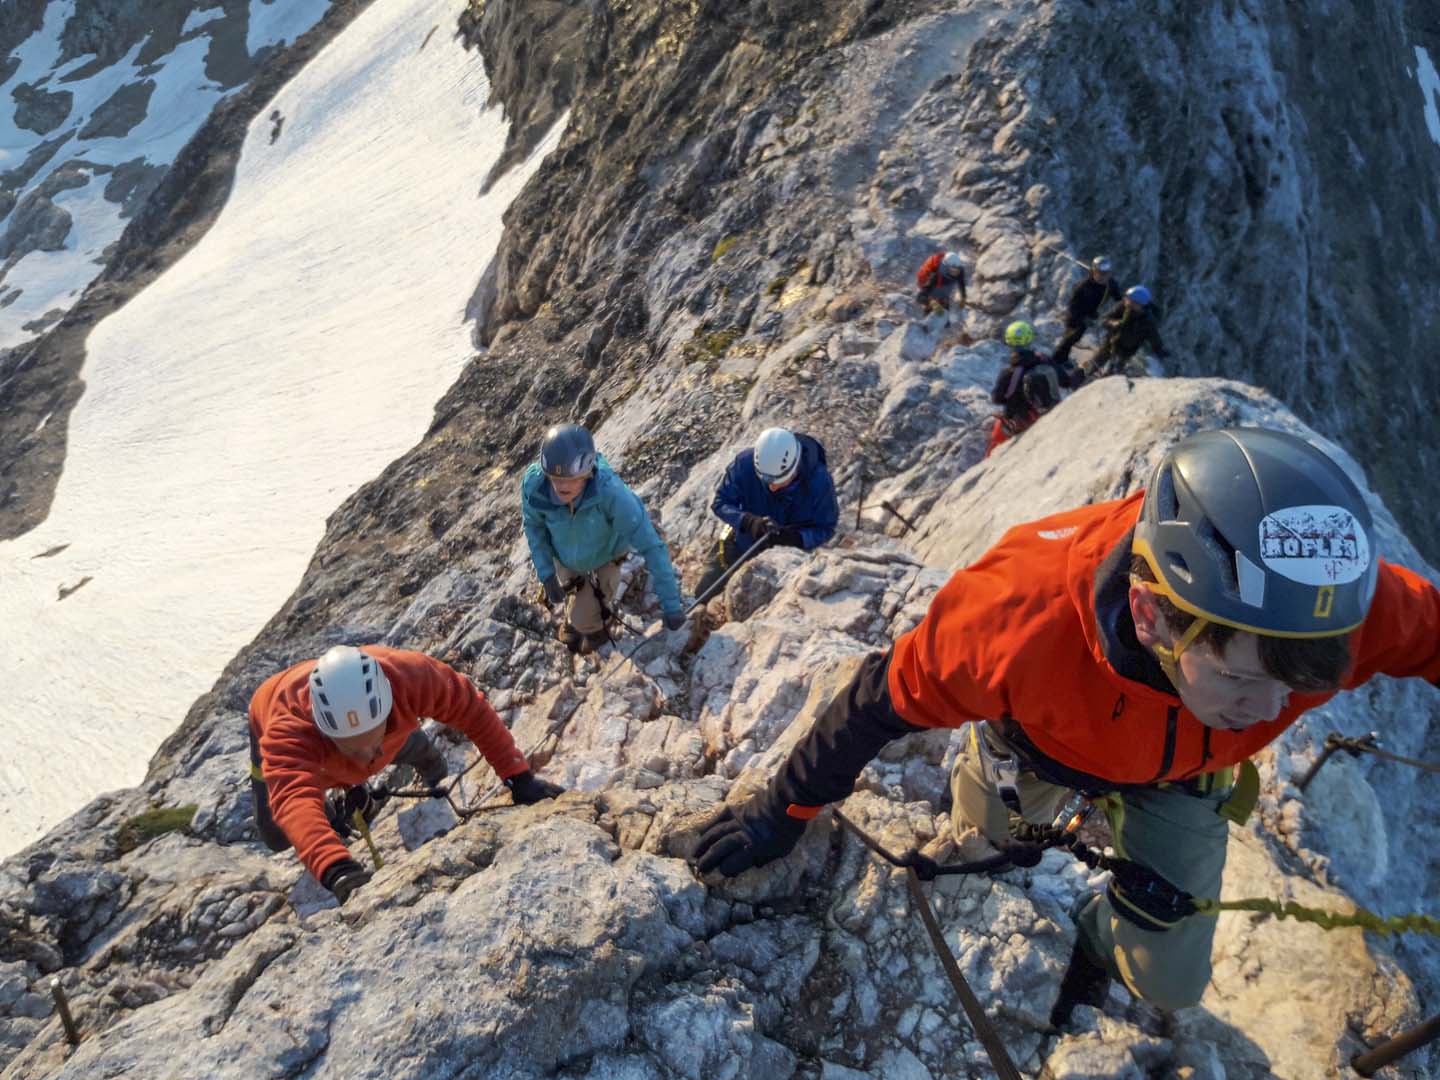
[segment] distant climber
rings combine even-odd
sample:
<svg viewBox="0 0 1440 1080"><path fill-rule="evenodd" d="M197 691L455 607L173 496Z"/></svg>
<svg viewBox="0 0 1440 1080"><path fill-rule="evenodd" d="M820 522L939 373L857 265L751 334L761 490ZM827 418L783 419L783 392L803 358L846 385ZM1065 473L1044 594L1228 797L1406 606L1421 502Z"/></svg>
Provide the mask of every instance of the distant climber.
<svg viewBox="0 0 1440 1080"><path fill-rule="evenodd" d="M1243 822L1252 810L1259 783L1252 759L1306 712L1380 674L1440 682L1440 592L1425 577L1377 558L1378 534L1366 499L1340 464L1302 438L1278 431L1234 428L1193 434L1167 450L1144 491L1017 526L940 589L919 625L867 659L799 740L764 792L726 806L702 835L694 856L699 872L732 876L787 855L825 805L847 798L864 766L891 741L910 733L969 724L951 779L954 836L1008 848L1014 819L1049 826L1076 792L1099 799L1110 817L1114 848L1128 869L1072 910L1078 935L1050 1022L1062 1026L1077 1003L1100 1004L1112 977L1159 1009L1196 1005L1210 982L1215 918L1184 914L1177 897L1219 897L1230 821Z"/></svg>
<svg viewBox="0 0 1440 1080"><path fill-rule="evenodd" d="M641 500L619 479L603 456L597 454L591 434L580 425L564 424L550 428L543 439L538 460L527 468L521 483L522 518L531 556L547 605L561 605L571 596L560 638L572 652L586 655L608 642L607 614L620 580L619 564L630 550L638 551L644 559L661 606L666 629L679 629L685 622L677 579L665 544L654 527Z"/></svg>
<svg viewBox="0 0 1440 1080"><path fill-rule="evenodd" d="M249 706L250 776L258 835L272 852L294 847L308 871L343 904L354 891L370 880L370 873L351 857L343 840L350 836L355 812L368 822L379 808L384 796L372 790L366 781L392 763L411 765L426 785L436 786L448 772L444 758L418 726L420 717L428 717L465 733L521 805L555 797L564 789L534 776L508 730L483 695L464 675L424 654L374 645L333 647L318 660L306 660L266 679L255 692Z"/></svg>
<svg viewBox="0 0 1440 1080"><path fill-rule="evenodd" d="M1052 354L1056 364L1067 364L1072 349L1080 340L1107 303L1122 301L1122 289L1111 274L1111 264L1109 258L1102 255L1092 258L1087 274L1074 288L1069 298L1065 318L1065 331Z"/></svg>
<svg viewBox="0 0 1440 1080"><path fill-rule="evenodd" d="M1014 321L1007 328L1003 339L1013 349L1008 364L998 374L991 396L991 402L1003 409L995 418L985 454L986 458L1002 443L1027 429L1060 401L1061 390L1079 387L1084 377L1070 364L1057 364L1048 357L1032 349L1034 329L1028 321Z"/></svg>
<svg viewBox="0 0 1440 1080"><path fill-rule="evenodd" d="M916 301L927 315L935 310L949 312L954 296L958 292L960 306L966 305L966 281L961 257L956 251L932 254L922 265L916 275L917 290Z"/></svg>
<svg viewBox="0 0 1440 1080"><path fill-rule="evenodd" d="M696 589L699 597L752 545L766 538L773 545L813 550L832 538L840 515L824 447L813 437L775 426L762 432L753 448L741 451L730 464L712 502L712 510L728 527L717 542L716 550Z"/></svg>
<svg viewBox="0 0 1440 1080"><path fill-rule="evenodd" d="M1126 290L1122 304L1102 321L1107 337L1091 360L1090 377L1098 377L1114 374L1144 375L1144 363L1135 356L1143 346L1148 346L1160 360L1168 358L1169 354L1160 337L1151 292L1145 285L1136 285Z"/></svg>

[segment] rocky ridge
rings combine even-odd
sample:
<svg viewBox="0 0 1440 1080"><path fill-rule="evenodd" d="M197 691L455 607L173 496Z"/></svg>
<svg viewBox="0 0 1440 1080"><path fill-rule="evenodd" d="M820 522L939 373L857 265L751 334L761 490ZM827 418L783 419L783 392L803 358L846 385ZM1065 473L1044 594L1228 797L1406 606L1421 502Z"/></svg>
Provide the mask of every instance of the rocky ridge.
<svg viewBox="0 0 1440 1080"><path fill-rule="evenodd" d="M299 590L162 747L142 788L107 796L0 868L0 1032L9 1076L328 1074L369 1070L399 1076L648 1078L758 1076L910 1078L991 1074L907 902L903 880L820 821L791 860L707 889L682 862L708 813L762 781L862 655L913 625L945 576L1021 519L1135 489L1170 440L1224 422L1304 427L1264 392L1227 380L1104 380L1075 394L1027 435L982 464L987 388L1001 354L993 333L1027 296L1055 297L1065 268L1033 187L964 125L1024 111L1022 89L998 85L982 111L972 95L1005 73L1004 44L1020 31L1013 10L826 6L829 21L779 23L787 4L714 12L701 5L592 5L608 27L607 103L637 131L690 132L667 154L604 132L578 93L567 138L512 215L485 330L492 344L440 404L428 439L340 509ZM1043 1030L1072 936L1068 902L1091 882L1074 861L1053 853L1035 871L939 884L932 893L949 941L1025 1072L1053 1076L1326 1076L1357 1050L1433 1012L1435 957L1424 943L1222 916L1211 993L1163 1025L1118 992L1066 1038ZM553 725L566 725L544 774L577 789L552 806L496 809L457 825L439 805L387 811L376 833L388 865L343 911L324 904L289 855L270 857L250 837L242 710L263 675L339 640L378 640L433 652L474 675L529 748ZM708 498L730 454L776 420L816 433L830 446L845 522L841 538L811 560L781 552L740 575L726 593L729 621L667 636L629 663L574 671L534 608L513 493L540 427L568 415L586 419L622 473L655 507L689 581L714 536ZM1337 758L1300 799L1294 786L1328 729L1354 735L1380 725L1392 750L1422 756L1437 714L1430 688L1383 682L1307 718L1264 756L1262 813L1233 837L1226 895L1291 894L1305 902L1420 910L1434 890L1433 809L1413 775L1386 764ZM949 741L942 732L892 747L865 774L845 810L892 847L951 853L945 790ZM919 252L952 240L975 258L974 307L960 329L914 318L900 283ZM198 805L191 827L122 852L121 826L152 806ZM90 1039L67 1052L45 998L51 975L65 983ZM1426 569L1378 499L1381 554ZM622 192L574 183L581 170L631 177ZM955 194L923 179L979 169ZM553 204L551 239L538 241L539 205ZM1421 1076L1434 1062L1417 1054L1393 1074ZM1166 321L1185 342L1195 317ZM654 615L633 592L628 618Z"/></svg>

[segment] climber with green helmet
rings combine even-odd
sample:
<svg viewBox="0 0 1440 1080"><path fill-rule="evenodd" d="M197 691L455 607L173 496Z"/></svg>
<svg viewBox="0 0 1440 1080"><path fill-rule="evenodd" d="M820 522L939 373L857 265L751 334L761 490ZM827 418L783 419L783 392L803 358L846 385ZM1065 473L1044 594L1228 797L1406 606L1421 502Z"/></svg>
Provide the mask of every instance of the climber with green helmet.
<svg viewBox="0 0 1440 1080"><path fill-rule="evenodd" d="M1061 389L1077 388L1083 378L1070 364L1057 365L1048 357L1032 348L1035 336L1033 326L1024 320L1011 322L1004 333L1004 342L1012 348L1008 364L998 373L990 400L1003 410L995 416L990 439L984 456L988 457L1002 443L1027 429L1059 402Z"/></svg>
<svg viewBox="0 0 1440 1080"><path fill-rule="evenodd" d="M825 805L848 797L865 765L891 741L912 732L967 727L951 779L955 839L1008 846L1013 818L1049 825L1077 792L1104 803L1116 852L1134 870L1071 908L1077 938L1050 1020L1060 1027L1077 1004L1101 1004L1112 978L1155 1007L1170 1010L1197 1004L1210 981L1214 918L1177 913L1174 896L1219 897L1231 821L1244 821L1259 789L1252 758L1310 710L1380 674L1440 682L1440 591L1425 577L1379 558L1377 531L1365 496L1340 463L1307 440L1281 431L1236 428L1191 434L1164 453L1145 490L1017 526L939 590L922 620L884 653L873 653L795 745L764 792L728 805L700 837L696 869L731 876L787 855Z"/></svg>

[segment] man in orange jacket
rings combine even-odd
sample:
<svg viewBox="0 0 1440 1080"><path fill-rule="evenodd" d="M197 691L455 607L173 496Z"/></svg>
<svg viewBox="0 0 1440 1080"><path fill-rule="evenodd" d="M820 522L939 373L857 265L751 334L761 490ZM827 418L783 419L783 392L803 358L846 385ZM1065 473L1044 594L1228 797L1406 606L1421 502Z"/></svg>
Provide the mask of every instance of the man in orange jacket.
<svg viewBox="0 0 1440 1080"><path fill-rule="evenodd" d="M864 765L890 740L918 730L973 724L952 780L956 831L973 826L998 845L1007 843L1010 813L1045 825L1074 792L1106 798L1117 850L1144 873L1138 885L1114 882L1076 909L1077 942L1051 1021L1065 1023L1075 1003L1099 1004L1112 976L1157 1007L1172 1009L1198 1002L1209 979L1214 919L1171 917L1173 889L1204 898L1218 895L1238 769L1306 711L1380 673L1440 680L1440 592L1422 576L1374 557L1372 520L1363 495L1335 461L1297 436L1257 429L1233 429L1192 435L1169 450L1145 492L1016 527L939 591L922 621L884 654L873 654L797 745L764 794L725 810L700 839L698 869L732 875L786 855L824 804L847 797Z"/></svg>
<svg viewBox="0 0 1440 1080"><path fill-rule="evenodd" d="M916 301L925 313L942 310L949 312L954 294L958 291L959 303L962 308L966 303L966 280L961 257L958 252L934 252L922 265L916 275Z"/></svg>
<svg viewBox="0 0 1440 1080"><path fill-rule="evenodd" d="M444 776L443 760L419 729L419 719L426 716L465 732L509 789L516 804L532 803L557 796L563 789L535 777L509 732L482 693L467 678L445 664L418 652L369 645L333 647L321 659L302 662L267 679L253 695L249 711L252 789L258 833L273 852L293 847L310 873L342 903L371 877L350 855L340 836L347 835L346 817L356 809L366 816L376 808L364 781L394 762L413 764L429 784ZM333 788L349 788L343 797L327 801L326 791Z"/></svg>

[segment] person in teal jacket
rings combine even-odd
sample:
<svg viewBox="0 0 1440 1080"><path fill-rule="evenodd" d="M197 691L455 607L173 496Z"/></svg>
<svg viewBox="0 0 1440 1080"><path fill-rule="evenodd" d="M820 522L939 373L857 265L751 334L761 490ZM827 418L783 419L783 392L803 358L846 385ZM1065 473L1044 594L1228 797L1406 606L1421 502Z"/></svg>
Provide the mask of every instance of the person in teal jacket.
<svg viewBox="0 0 1440 1080"><path fill-rule="evenodd" d="M639 552L645 561L669 630L679 629L685 622L678 581L666 547L642 503L595 450L592 436L583 426L568 424L552 427L543 439L539 460L526 468L521 487L523 524L533 561L548 605L559 605L572 596L561 638L573 653L589 653L607 640L606 613L619 582L619 563L631 549Z"/></svg>

